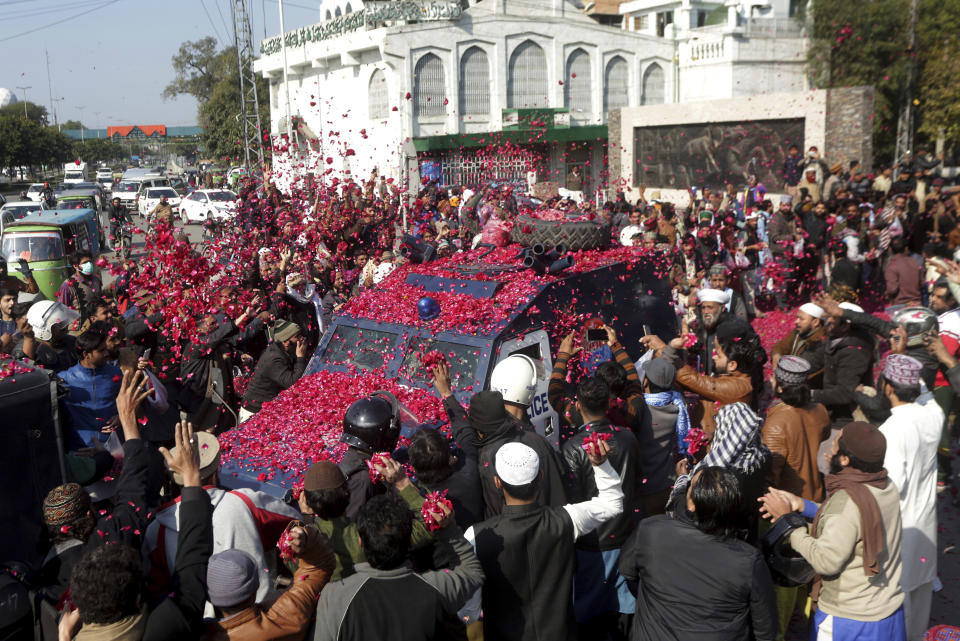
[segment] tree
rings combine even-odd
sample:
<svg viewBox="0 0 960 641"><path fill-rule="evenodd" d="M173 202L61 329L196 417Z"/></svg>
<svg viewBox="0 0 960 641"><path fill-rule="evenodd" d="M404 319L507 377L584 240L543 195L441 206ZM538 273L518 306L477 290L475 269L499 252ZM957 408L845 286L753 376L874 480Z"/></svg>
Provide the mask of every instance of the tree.
<svg viewBox="0 0 960 641"><path fill-rule="evenodd" d="M957 81L960 70L960 0L920 0L918 7L918 40L920 51L918 75L918 132L929 140L935 140L942 135L947 146L955 149L960 146L960 85Z"/></svg>
<svg viewBox="0 0 960 641"><path fill-rule="evenodd" d="M236 67L236 58L235 49L231 47L219 52L216 51L217 42L215 38L209 36L196 41L189 41L182 43L177 54L171 59L176 76L164 90L161 96L166 100L182 95L191 95L201 104L210 100L218 80L228 73L231 66Z"/></svg>
<svg viewBox="0 0 960 641"><path fill-rule="evenodd" d="M60 124L60 128L63 130L73 130L88 129L80 121L72 120L68 120Z"/></svg>
<svg viewBox="0 0 960 641"><path fill-rule="evenodd" d="M48 113L45 107L29 101L26 102L27 119L35 123L40 126L46 126L48 123ZM22 101L0 108L0 115L6 114L24 116L24 104Z"/></svg>
<svg viewBox="0 0 960 641"><path fill-rule="evenodd" d="M88 162L112 162L120 159L125 156L125 152L119 144L107 139L89 138L83 141L78 141L74 140L72 146L72 153L76 158L80 158Z"/></svg>
<svg viewBox="0 0 960 641"><path fill-rule="evenodd" d="M960 26L960 0L918 0L917 51L910 51L909 17L910 0L872 0L868 2L850 2L846 0L812 0L814 27L809 59L812 85L820 88L865 85L872 85L876 92L873 124L875 157L892 159L896 140L897 124L907 84L911 57L916 56L917 69L915 97L917 131L930 142L942 132L949 144L960 145L960 91L956 79L960 73L960 44L956 35Z"/></svg>
<svg viewBox="0 0 960 641"><path fill-rule="evenodd" d="M31 167L66 162L73 156L69 139L51 127L44 127L29 119L24 119L22 114L1 113L0 118L0 139L3 143L0 147L0 166L26 166Z"/></svg>

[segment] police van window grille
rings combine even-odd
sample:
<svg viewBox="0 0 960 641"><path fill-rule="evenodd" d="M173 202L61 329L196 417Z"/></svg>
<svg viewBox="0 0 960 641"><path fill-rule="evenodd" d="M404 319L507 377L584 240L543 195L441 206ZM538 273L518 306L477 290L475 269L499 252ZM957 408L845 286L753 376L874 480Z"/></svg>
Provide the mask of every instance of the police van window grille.
<svg viewBox="0 0 960 641"><path fill-rule="evenodd" d="M517 47L510 58L508 80L508 108L549 107L546 58L543 49L532 41L526 41Z"/></svg>
<svg viewBox="0 0 960 641"><path fill-rule="evenodd" d="M417 117L429 117L444 116L446 109L444 104L445 98L445 78L443 64L440 58L433 54L427 54L418 61L415 70L415 108Z"/></svg>

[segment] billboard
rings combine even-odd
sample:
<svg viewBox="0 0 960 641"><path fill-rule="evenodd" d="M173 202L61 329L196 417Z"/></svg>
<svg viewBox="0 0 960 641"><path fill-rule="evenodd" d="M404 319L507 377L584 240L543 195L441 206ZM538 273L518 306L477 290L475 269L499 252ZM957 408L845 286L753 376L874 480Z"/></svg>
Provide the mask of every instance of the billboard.
<svg viewBox="0 0 960 641"><path fill-rule="evenodd" d="M634 127L634 183L666 188L686 189L690 186L720 188L729 182L738 187L745 185L748 175L755 175L770 191L783 191L783 163L790 145L795 144L803 151L804 118L783 119L638 127Z"/></svg>

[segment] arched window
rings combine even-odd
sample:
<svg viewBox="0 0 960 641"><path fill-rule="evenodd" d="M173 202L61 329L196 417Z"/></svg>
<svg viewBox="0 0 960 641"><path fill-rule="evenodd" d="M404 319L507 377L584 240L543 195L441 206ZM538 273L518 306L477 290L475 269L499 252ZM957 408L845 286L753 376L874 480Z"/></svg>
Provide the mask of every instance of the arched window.
<svg viewBox="0 0 960 641"><path fill-rule="evenodd" d="M643 75L641 101L641 105L663 104L665 101L665 82L663 68L658 64L654 63L647 68Z"/></svg>
<svg viewBox="0 0 960 641"><path fill-rule="evenodd" d="M549 106L547 82L547 68L545 55L542 48L534 42L528 40L519 45L514 51L510 58L508 70L508 107L513 108L545 107Z"/></svg>
<svg viewBox="0 0 960 641"><path fill-rule="evenodd" d="M490 78L488 58L485 52L481 48L474 46L467 49L460 61L460 83L459 110L462 115L487 115L490 111Z"/></svg>
<svg viewBox="0 0 960 641"><path fill-rule="evenodd" d="M349 14L353 11L350 3L348 2L345 7L344 12L345 14Z"/></svg>
<svg viewBox="0 0 960 641"><path fill-rule="evenodd" d="M388 92L386 76L381 70L378 69L371 75L368 86L368 115L370 120L385 120L388 116Z"/></svg>
<svg viewBox="0 0 960 641"><path fill-rule="evenodd" d="M332 15L329 9L327 9L325 13L325 19L327 20L331 20L333 16Z"/></svg>
<svg viewBox="0 0 960 641"><path fill-rule="evenodd" d="M565 105L570 111L579 112L592 112L592 100L590 62L590 56L582 49L577 49L569 56L566 67L566 74L564 86L565 92Z"/></svg>
<svg viewBox="0 0 960 641"><path fill-rule="evenodd" d="M622 56L614 56L607 65L604 81L604 113L629 106L628 89L628 63Z"/></svg>
<svg viewBox="0 0 960 641"><path fill-rule="evenodd" d="M440 58L433 54L427 54L418 61L415 68L414 91L415 115L418 117L443 116L446 111L444 103L445 99L445 80L443 64Z"/></svg>
<svg viewBox="0 0 960 641"><path fill-rule="evenodd" d="M339 6L337 6L334 13L335 17L341 17L342 14L341 9Z"/></svg>

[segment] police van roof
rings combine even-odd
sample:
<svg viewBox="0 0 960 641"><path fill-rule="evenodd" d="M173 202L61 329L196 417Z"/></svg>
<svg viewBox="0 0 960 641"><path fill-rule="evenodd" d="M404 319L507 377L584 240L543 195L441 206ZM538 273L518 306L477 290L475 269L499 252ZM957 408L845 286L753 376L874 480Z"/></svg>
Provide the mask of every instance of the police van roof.
<svg viewBox="0 0 960 641"><path fill-rule="evenodd" d="M398 267L379 284L351 299L338 315L384 323L412 326L421 329L479 336L494 336L518 314L531 305L541 292L554 283L620 263L628 263L637 260L639 248L618 247L606 250L571 252L574 262L572 266L556 274L540 274L523 266L519 255L523 248L516 244L493 250L473 250L421 264L409 264ZM440 317L430 321L421 321L418 316L416 304L423 295L437 298L441 308Z"/></svg>

